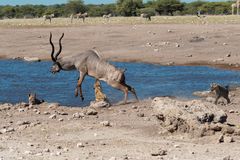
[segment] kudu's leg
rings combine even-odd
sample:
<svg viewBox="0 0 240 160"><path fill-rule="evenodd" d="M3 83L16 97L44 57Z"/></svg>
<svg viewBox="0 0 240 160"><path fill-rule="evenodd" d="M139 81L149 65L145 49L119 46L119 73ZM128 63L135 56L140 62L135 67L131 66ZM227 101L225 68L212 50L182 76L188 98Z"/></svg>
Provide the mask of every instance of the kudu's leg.
<svg viewBox="0 0 240 160"><path fill-rule="evenodd" d="M138 102L138 96L137 98L136 92L134 88L126 84L124 84L128 89L135 97Z"/></svg>
<svg viewBox="0 0 240 160"><path fill-rule="evenodd" d="M217 96L215 100L215 104L216 106L218 101L220 97L220 96Z"/></svg>
<svg viewBox="0 0 240 160"><path fill-rule="evenodd" d="M107 83L114 88L115 88L124 92L124 104L128 103L127 102L128 92L128 87L119 83L120 82L112 81L108 81Z"/></svg>
<svg viewBox="0 0 240 160"><path fill-rule="evenodd" d="M81 86L84 79L86 75L86 73L80 72L80 78L78 80L77 86L75 90L75 94L76 98L78 95L78 91L80 93L80 97L83 102L84 98L82 92L82 87Z"/></svg>

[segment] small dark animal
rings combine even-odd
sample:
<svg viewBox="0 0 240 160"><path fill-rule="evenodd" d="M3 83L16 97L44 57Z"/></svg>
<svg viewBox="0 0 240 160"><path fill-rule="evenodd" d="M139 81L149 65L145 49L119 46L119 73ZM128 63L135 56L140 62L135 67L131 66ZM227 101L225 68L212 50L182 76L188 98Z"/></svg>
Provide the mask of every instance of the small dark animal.
<svg viewBox="0 0 240 160"><path fill-rule="evenodd" d="M228 104L229 102L230 104L229 94L229 90L228 86L224 87L220 86L219 84L213 83L211 85L211 91L215 91L216 95L215 103L216 105L220 97L222 97L226 99Z"/></svg>
<svg viewBox="0 0 240 160"><path fill-rule="evenodd" d="M40 104L44 102L44 100L41 100L37 99L37 97L35 93L31 93L28 95L29 105L36 105Z"/></svg>
<svg viewBox="0 0 240 160"><path fill-rule="evenodd" d="M140 15L142 18L145 18L150 21L151 21L151 16L149 14L143 13Z"/></svg>

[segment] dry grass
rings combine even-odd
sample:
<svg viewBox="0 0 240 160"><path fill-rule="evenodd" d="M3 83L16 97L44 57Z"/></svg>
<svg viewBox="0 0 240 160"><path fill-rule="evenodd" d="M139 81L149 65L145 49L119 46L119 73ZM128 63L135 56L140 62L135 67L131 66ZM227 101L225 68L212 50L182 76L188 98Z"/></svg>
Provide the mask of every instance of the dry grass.
<svg viewBox="0 0 240 160"><path fill-rule="evenodd" d="M226 16L222 16L207 16L203 18L199 18L196 16L156 16L152 17L152 21L149 21L143 18L139 17L111 17L110 20L104 19L101 17L90 17L86 18L85 23L83 23L81 18L80 20L74 19L73 23L70 22L70 18L55 18L53 19L51 24L50 25L49 21L44 22L43 18L29 19L8 19L0 20L0 27L63 27L72 26L91 25L95 25L116 24L240 24L240 16L234 16L230 15Z"/></svg>

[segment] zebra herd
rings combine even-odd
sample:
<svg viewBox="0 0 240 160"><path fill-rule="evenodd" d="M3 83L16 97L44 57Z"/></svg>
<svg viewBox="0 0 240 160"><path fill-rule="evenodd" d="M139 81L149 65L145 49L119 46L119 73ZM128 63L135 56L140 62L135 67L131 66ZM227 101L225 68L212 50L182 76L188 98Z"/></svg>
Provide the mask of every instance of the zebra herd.
<svg viewBox="0 0 240 160"><path fill-rule="evenodd" d="M88 18L88 14L87 12L83 13L79 12L81 13L73 14L71 14L70 17L71 23L73 23L73 21L76 17L77 20L82 19L82 20L84 23L87 16ZM48 19L50 24L51 24L52 20L55 16L54 14L53 14L47 14L49 15L45 15L43 16L44 22L45 23ZM151 21L151 16L149 14L143 13L139 16L146 19L147 20ZM112 16L111 12L110 14L104 14L102 17L105 19L109 20L111 18L109 17L113 17Z"/></svg>

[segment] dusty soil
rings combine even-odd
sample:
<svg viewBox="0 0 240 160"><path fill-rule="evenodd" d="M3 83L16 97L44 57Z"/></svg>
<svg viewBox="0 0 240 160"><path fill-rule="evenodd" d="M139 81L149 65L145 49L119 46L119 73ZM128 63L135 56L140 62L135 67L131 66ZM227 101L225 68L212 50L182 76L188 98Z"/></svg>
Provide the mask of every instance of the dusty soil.
<svg viewBox="0 0 240 160"><path fill-rule="evenodd" d="M44 104L30 108L18 105L7 107L4 105L0 105L0 130L7 132L0 134L0 160L21 159L67 159L71 160L78 159L104 160L125 159L139 160L162 159L178 159L185 160L196 159L200 160L205 159L213 160L232 159L236 160L239 159L240 140L239 137L234 137L235 142L231 143L218 143L220 134L198 138L191 138L186 134L178 134L163 136L159 134L161 130L159 123L151 106L151 100L146 100L136 103L132 103L125 105L115 105L108 109L98 109L98 115L85 115L81 118L73 118L73 114L77 112L82 112L88 108L51 107L53 104ZM53 33L55 44L63 31L65 33L65 37L63 41L63 51L62 56L80 52L95 47L105 59L117 61L132 61L172 65L190 65L194 64L205 65L223 65L236 68L240 66L239 48L240 24L223 25L218 24L214 25L168 24L151 24L145 25L141 25L86 25L78 27L40 28L1 28L0 35L0 58L33 57L38 57L42 59L50 59L49 31ZM239 91L235 93L236 96L232 98L233 102L228 105L218 105L221 109L225 110L228 115L228 123L234 124L239 128L240 118L240 110L238 105L240 101ZM153 156L154 153L159 153L159 150L166 150L166 155ZM100 123L104 121L109 121L111 126L105 126ZM49 118L52 114L56 114L56 119ZM228 113L231 109L235 113ZM64 113L68 115L61 115Z"/></svg>
<svg viewBox="0 0 240 160"><path fill-rule="evenodd" d="M79 53L89 49L96 48L104 58L117 61L132 61L153 63L162 64L174 64L185 65L189 64L210 65L223 64L234 67L239 67L239 50L238 46L240 34L240 24L216 24L204 25L182 24L150 24L146 25L143 24L139 25L86 25L77 27L43 28L1 28L0 37L0 57L5 58L22 57L26 56L31 57L38 57L42 59L50 59L50 55L51 47L48 42L49 36L49 32L53 32L55 44L63 31L65 35L63 42L63 52L61 56Z"/></svg>
<svg viewBox="0 0 240 160"><path fill-rule="evenodd" d="M200 160L204 159L219 160L229 156L235 160L239 158L240 139L238 135L234 137L234 142L230 143L229 142L217 143L221 133L217 133L211 136L199 137L194 138L186 134L160 135L161 130L160 121L156 118L156 114L151 106L151 100L147 100L132 104L112 106L111 108L97 109L97 115L83 115L72 117L76 113L85 113L91 109L87 108L72 108L46 103L30 108L20 104L13 106L1 105L0 117L2 134L0 134L0 158L4 160L17 159L70 159L89 159L93 160L98 159L108 160L119 159L145 160L166 159L178 159L185 160L196 159ZM233 96L231 105L218 105L221 109L225 110L228 115L228 123L235 124L239 127L240 120L239 116L240 110L238 106L240 100L240 96ZM152 156L160 151L166 151L166 155ZM228 113L231 109L236 113ZM109 121L110 126L103 126L108 124Z"/></svg>

